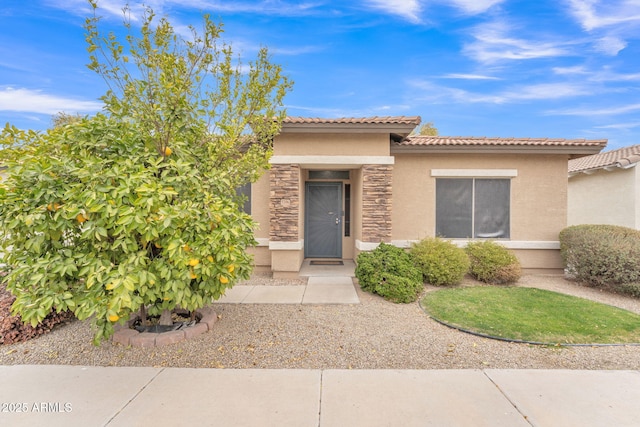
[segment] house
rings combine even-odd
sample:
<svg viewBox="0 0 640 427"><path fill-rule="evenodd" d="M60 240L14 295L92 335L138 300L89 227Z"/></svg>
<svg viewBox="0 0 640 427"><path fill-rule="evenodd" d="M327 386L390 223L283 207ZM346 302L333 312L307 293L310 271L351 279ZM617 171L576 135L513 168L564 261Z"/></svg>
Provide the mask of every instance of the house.
<svg viewBox="0 0 640 427"><path fill-rule="evenodd" d="M636 166L640 161L640 145L635 145L571 160L568 165L569 181L568 214L568 225L587 224L611 224L640 229L640 170Z"/></svg>
<svg viewBox="0 0 640 427"><path fill-rule="evenodd" d="M516 253L525 271L558 272L562 270L557 234L566 226L567 204L567 161L572 158L598 153L606 144L606 140L532 139L424 136L409 135L420 124L420 117L386 117L326 119L290 117L285 120L280 133L274 140L271 167L249 190L251 215L261 225L255 234L259 244L253 251L257 268L271 270L275 277L296 276L304 259L355 259L360 252L374 249L381 241L403 247L428 236L440 236L454 241L462 246L471 239L496 239Z"/></svg>

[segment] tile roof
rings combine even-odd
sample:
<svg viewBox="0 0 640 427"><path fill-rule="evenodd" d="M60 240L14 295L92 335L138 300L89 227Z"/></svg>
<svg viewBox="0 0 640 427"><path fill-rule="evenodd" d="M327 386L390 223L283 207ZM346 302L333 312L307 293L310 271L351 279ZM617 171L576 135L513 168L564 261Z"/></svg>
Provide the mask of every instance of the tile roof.
<svg viewBox="0 0 640 427"><path fill-rule="evenodd" d="M285 118L284 123L287 124L396 124L417 126L421 122L421 118L418 116L378 116L358 118L319 118L293 117L290 116Z"/></svg>
<svg viewBox="0 0 640 427"><path fill-rule="evenodd" d="M575 174L581 172L586 172L599 169L616 167L621 168L631 167L640 161L640 145L635 145L584 157L570 160L568 170L570 174Z"/></svg>
<svg viewBox="0 0 640 427"><path fill-rule="evenodd" d="M575 147L584 147L605 148L607 140L564 139L542 138L522 138L476 137L464 137L456 136L452 137L444 136L424 136L416 135L409 137L403 141L396 143L397 146L462 146L466 147L483 146L531 146L550 147L554 146Z"/></svg>

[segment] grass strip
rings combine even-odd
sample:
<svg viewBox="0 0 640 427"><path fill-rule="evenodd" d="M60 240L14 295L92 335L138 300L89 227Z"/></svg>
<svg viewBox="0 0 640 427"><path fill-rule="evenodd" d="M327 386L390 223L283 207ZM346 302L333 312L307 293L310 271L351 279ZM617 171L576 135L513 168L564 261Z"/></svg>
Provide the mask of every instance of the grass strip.
<svg viewBox="0 0 640 427"><path fill-rule="evenodd" d="M421 304L428 314L437 320L448 325L473 332L508 340L514 340L553 344L621 344L640 343L640 315L604 304L555 292L533 288L477 286L471 287L444 289L428 293L422 300Z"/></svg>

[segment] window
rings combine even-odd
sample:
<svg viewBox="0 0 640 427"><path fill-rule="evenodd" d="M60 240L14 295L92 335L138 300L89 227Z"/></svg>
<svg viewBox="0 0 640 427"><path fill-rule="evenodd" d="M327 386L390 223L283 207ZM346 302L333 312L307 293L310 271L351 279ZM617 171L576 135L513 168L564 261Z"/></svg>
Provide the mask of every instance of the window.
<svg viewBox="0 0 640 427"><path fill-rule="evenodd" d="M237 188L236 191L237 196L240 197L243 204L241 207L242 211L248 214L251 214L251 183L247 183L242 186Z"/></svg>
<svg viewBox="0 0 640 427"><path fill-rule="evenodd" d="M323 179L344 180L348 180L350 176L349 170L309 170L309 179Z"/></svg>
<svg viewBox="0 0 640 427"><path fill-rule="evenodd" d="M351 193L350 184L344 184L344 199L345 197L344 206L344 237L350 237L351 214L350 210L351 202Z"/></svg>
<svg viewBox="0 0 640 427"><path fill-rule="evenodd" d="M510 179L474 178L437 178L436 183L436 236L451 238L510 238Z"/></svg>

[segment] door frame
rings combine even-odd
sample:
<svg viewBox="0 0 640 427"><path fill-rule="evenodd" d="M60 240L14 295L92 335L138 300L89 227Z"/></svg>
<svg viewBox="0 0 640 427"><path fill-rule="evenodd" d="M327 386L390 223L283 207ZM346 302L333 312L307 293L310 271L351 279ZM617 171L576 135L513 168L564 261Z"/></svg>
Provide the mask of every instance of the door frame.
<svg viewBox="0 0 640 427"><path fill-rule="evenodd" d="M342 258L343 246L343 238L344 220L344 183L341 181L305 181L305 202L304 225L304 258ZM320 257L312 255L309 255L310 241L308 237L308 229L310 209L309 208L309 186L319 186L334 187L338 189L338 199L336 205L338 209L339 226L336 231L337 235L337 248L335 256L324 256Z"/></svg>

